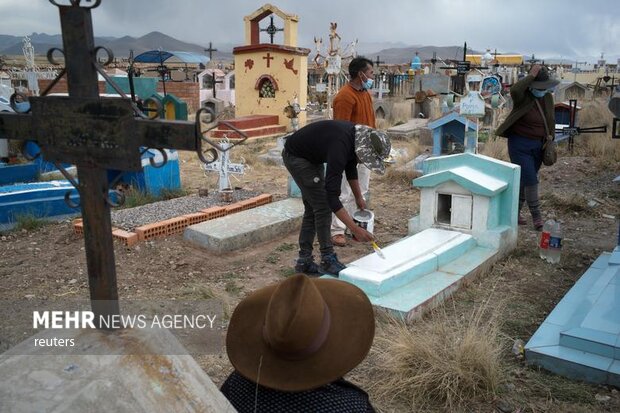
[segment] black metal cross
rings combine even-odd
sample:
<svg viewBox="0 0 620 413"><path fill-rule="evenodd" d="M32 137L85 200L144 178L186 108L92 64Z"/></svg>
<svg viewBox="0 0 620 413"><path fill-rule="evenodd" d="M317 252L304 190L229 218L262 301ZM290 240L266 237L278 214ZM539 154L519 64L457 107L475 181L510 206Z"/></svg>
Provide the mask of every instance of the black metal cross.
<svg viewBox="0 0 620 413"><path fill-rule="evenodd" d="M60 171L73 182L80 194L80 207L82 212L91 304L97 320L102 316L119 314L118 296L110 213L111 200L108 194L110 186L106 170L141 171L141 147L156 148L164 153L162 148L173 148L183 150L195 150L203 160L202 140L212 141L201 136L200 122L170 121L146 118L105 73L97 62L96 54L104 48L94 46L91 10L99 5L101 0L71 0L71 6L61 5L54 0L50 0L59 10L62 31L65 68L40 97L30 97L30 113L0 113L0 138L15 140L32 140L37 142L45 159L55 163L71 163L77 166L79 184L59 166ZM115 98L99 98L97 73L100 72L123 97ZM67 81L69 96L44 96L65 73ZM54 51L59 49L52 49L47 53L50 60ZM108 61L113 60L110 51ZM80 3L90 4L82 7Z"/></svg>
<svg viewBox="0 0 620 413"><path fill-rule="evenodd" d="M274 23L274 19L272 14L272 16L270 16L270 23L266 28L262 29L260 29L260 31L265 32L270 36L270 43L273 44L274 42L274 38L275 34L279 31L283 31L285 29L281 28L277 28Z"/></svg>
<svg viewBox="0 0 620 413"><path fill-rule="evenodd" d="M212 61L212 53L219 50L217 49L212 47L212 42L209 42L209 48L203 50L209 53L209 60Z"/></svg>
<svg viewBox="0 0 620 413"><path fill-rule="evenodd" d="M558 133L562 133L568 137L568 144L571 154L573 153L574 137L581 134L594 133L607 133L607 127L606 125L594 127L588 127L584 128L576 126L577 100L575 99L569 99L569 126L561 129L556 129L555 132Z"/></svg>
<svg viewBox="0 0 620 413"><path fill-rule="evenodd" d="M225 83L221 80L216 80L215 68L213 68L212 71L211 75L212 87L212 91L213 97L215 100L216 96L216 84L218 84Z"/></svg>
<svg viewBox="0 0 620 413"><path fill-rule="evenodd" d="M373 62L378 69L379 67L379 65L385 63L385 61L380 61L379 56L377 56L375 61Z"/></svg>

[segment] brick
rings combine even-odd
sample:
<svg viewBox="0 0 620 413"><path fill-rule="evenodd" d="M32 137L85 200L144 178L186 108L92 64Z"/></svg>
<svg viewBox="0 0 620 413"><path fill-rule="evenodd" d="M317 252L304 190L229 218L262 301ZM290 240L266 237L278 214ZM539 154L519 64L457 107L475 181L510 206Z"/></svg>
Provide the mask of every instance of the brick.
<svg viewBox="0 0 620 413"><path fill-rule="evenodd" d="M75 234L78 235L83 235L84 233L83 227L83 223L82 219L77 219L73 221L73 229Z"/></svg>
<svg viewBox="0 0 620 413"><path fill-rule="evenodd" d="M115 228L112 232L113 238L121 242L125 245L129 247L133 246L139 241L137 233L130 232L120 229Z"/></svg>
<svg viewBox="0 0 620 413"><path fill-rule="evenodd" d="M168 235L167 230L167 225L162 222L158 222L149 224L135 228L135 232L138 236L138 239L142 241L154 238Z"/></svg>
<svg viewBox="0 0 620 413"><path fill-rule="evenodd" d="M203 222L209 219L209 215L207 213L201 212L196 212L198 213L187 214L182 216L182 217L187 219L188 221L188 225L193 225L198 223Z"/></svg>
<svg viewBox="0 0 620 413"><path fill-rule="evenodd" d="M252 198L244 200L237 202L242 206L242 210L246 210L248 209L255 208L257 205L256 200L255 202Z"/></svg>
<svg viewBox="0 0 620 413"><path fill-rule="evenodd" d="M243 207L240 202L238 202L229 205L225 207L228 216L229 213L230 214L242 211L243 209Z"/></svg>
<svg viewBox="0 0 620 413"><path fill-rule="evenodd" d="M188 226L189 222L187 218L180 216L182 217L177 217L166 220L161 222L167 224L167 235L175 234L183 232L186 227Z"/></svg>
<svg viewBox="0 0 620 413"><path fill-rule="evenodd" d="M224 207L214 206L216 207L212 207L205 209L199 211L206 214L210 217L207 219L212 219L224 216L227 214L226 208Z"/></svg>
<svg viewBox="0 0 620 413"><path fill-rule="evenodd" d="M264 205L272 202L273 200L273 195L271 194L262 194L252 198L251 199L256 202L257 206Z"/></svg>

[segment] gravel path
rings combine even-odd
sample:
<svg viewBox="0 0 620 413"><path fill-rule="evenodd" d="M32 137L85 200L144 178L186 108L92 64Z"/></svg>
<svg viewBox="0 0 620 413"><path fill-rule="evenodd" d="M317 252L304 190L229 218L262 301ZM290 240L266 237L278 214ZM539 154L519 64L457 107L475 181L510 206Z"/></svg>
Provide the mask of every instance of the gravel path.
<svg viewBox="0 0 620 413"><path fill-rule="evenodd" d="M230 203L222 202L218 192L214 192L204 197L193 195L182 197L164 201L160 201L132 208L122 209L112 211L112 222L113 226L126 230L131 231L140 226L168 219L187 214L194 213L206 208L219 205L227 205ZM233 202L250 198L261 194L260 193L241 189L233 191Z"/></svg>

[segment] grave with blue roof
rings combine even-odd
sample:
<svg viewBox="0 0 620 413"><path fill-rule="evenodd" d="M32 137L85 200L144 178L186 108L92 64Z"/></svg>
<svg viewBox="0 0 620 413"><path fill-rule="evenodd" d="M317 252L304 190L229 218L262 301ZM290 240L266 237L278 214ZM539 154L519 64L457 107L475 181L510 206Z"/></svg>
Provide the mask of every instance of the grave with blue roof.
<svg viewBox="0 0 620 413"><path fill-rule="evenodd" d="M464 151L465 141L465 136L466 132L476 132L478 127L475 121L470 121L467 117L456 112L452 111L439 118L428 123L427 128L431 130L433 141L433 148L432 155L437 156L445 154L459 153Z"/></svg>
<svg viewBox="0 0 620 413"><path fill-rule="evenodd" d="M424 176L413 180L413 185L421 189L420 214L409 220L409 236L383 248L385 259L374 253L361 258L349 264L339 275L340 279L351 283L363 289L374 305L388 310L408 319L414 319L449 296L464 282L516 247L517 237L517 219L520 170L519 166L484 156L470 153L428 158L424 164Z"/></svg>

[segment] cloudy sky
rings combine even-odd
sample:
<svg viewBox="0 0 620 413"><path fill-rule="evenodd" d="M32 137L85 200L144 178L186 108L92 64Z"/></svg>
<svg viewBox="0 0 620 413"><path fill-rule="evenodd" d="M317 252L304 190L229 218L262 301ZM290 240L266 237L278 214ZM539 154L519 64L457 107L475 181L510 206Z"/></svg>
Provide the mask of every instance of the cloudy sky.
<svg viewBox="0 0 620 413"><path fill-rule="evenodd" d="M310 47L314 35L327 39L330 22L335 21L344 44L358 38L361 44L393 42L402 45L432 45L441 46L462 45L464 41L476 50L497 49L499 53L516 52L526 54L535 53L538 58L562 57L568 59L592 60L604 52L607 59L614 62L620 57L620 0L386 0L380 1L358 0L274 0L270 2L286 12L300 16L299 33L301 46ZM183 41L204 45L211 41L215 44L243 44L243 17L251 13L266 2L255 0L102 0L102 4L93 11L95 36L141 36L152 31L159 31ZM60 33L58 13L47 0L0 0L0 34L25 35L33 32L55 34ZM68 4L70 0L56 0L62 4Z"/></svg>

